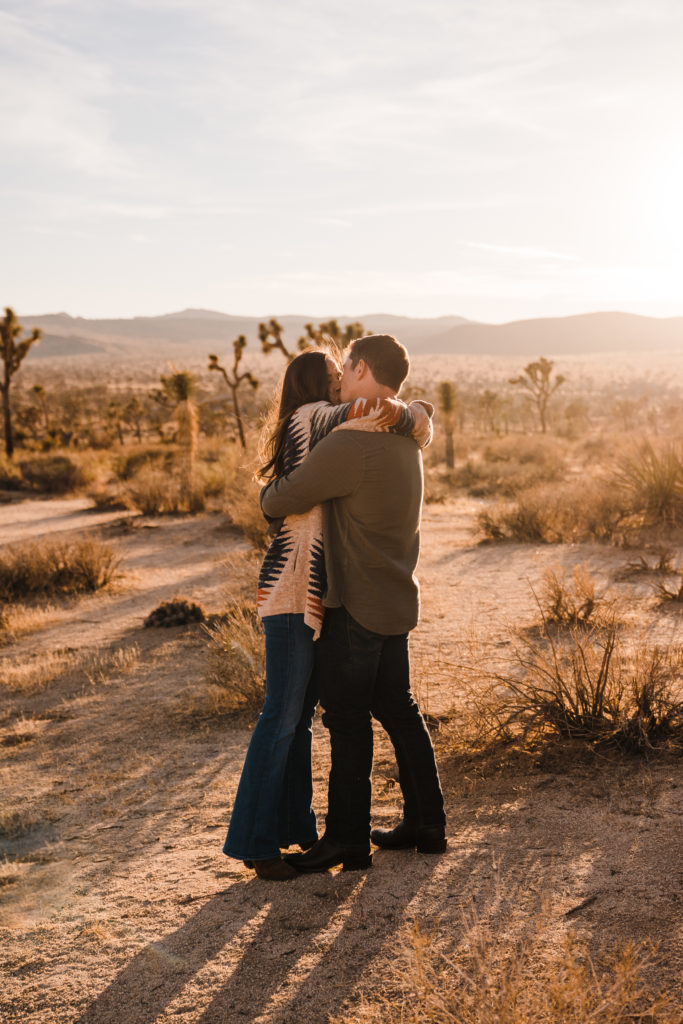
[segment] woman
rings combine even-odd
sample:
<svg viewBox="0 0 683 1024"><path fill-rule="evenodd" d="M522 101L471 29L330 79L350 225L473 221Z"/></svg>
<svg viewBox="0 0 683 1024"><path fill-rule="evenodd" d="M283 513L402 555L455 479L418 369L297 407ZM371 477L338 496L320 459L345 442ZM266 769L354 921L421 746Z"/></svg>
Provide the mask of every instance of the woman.
<svg viewBox="0 0 683 1024"><path fill-rule="evenodd" d="M322 626L325 583L321 506L283 521L264 558L258 582L258 610L264 624L266 659L266 700L249 745L223 850L226 855L242 860L262 878L284 880L295 876L297 871L281 859L280 850L296 843L306 850L317 840L316 819L312 808L311 725L318 693L313 677L314 647ZM333 358L317 350L303 352L290 363L284 375L276 425L266 445L266 460L260 475L265 480L286 475L296 468L320 439L339 427L413 435L422 447L431 439L431 421L421 405L414 402L410 408L397 399L359 400L339 406L340 369Z"/></svg>

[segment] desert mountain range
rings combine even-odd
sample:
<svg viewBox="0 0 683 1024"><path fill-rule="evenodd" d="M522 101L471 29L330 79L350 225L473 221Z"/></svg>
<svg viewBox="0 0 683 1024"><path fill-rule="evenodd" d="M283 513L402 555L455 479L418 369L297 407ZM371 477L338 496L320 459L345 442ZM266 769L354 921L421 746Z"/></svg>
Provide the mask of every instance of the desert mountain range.
<svg viewBox="0 0 683 1024"><path fill-rule="evenodd" d="M581 355L614 352L683 352L683 317L661 319L618 312L598 312L566 317L523 320L500 324L479 323L457 316L419 319L381 313L337 318L341 325L358 319L370 333L391 333L404 343L414 355L443 354L470 354L512 356L536 356ZM32 348L29 358L105 355L110 358L148 358L175 356L202 356L214 350L221 356L239 334L244 334L254 349L259 352L258 323L271 318L271 313L262 317L235 316L207 310L191 309L159 316L122 319L87 319L62 313L19 317L26 328L40 327L44 335L40 345ZM317 323L330 317L275 316L285 329L285 341L293 350L307 322Z"/></svg>

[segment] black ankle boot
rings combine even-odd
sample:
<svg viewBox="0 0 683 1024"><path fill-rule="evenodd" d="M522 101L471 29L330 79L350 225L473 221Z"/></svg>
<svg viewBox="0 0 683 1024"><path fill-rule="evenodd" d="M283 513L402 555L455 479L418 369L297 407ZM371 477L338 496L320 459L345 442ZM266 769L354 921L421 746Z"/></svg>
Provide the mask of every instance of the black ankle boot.
<svg viewBox="0 0 683 1024"><path fill-rule="evenodd" d="M370 834L371 841L382 849L406 849L417 848L418 853L433 854L443 853L447 848L447 841L445 837L445 830L443 826L413 826L404 820L391 830L373 829Z"/></svg>
<svg viewBox="0 0 683 1024"><path fill-rule="evenodd" d="M372 856L368 849L345 846L323 836L306 853L285 855L285 861L299 872L306 873L323 872L341 863L343 871L360 870L369 869L372 865Z"/></svg>

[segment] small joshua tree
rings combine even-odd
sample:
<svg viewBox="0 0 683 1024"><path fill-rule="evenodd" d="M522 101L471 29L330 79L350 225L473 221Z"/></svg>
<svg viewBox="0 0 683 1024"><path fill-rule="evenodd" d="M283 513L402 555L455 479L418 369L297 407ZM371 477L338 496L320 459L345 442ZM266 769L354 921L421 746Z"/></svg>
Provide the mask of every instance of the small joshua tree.
<svg viewBox="0 0 683 1024"><path fill-rule="evenodd" d="M453 385L448 381L441 381L438 386L438 406L443 418L443 424L445 440L445 459L448 469L454 469L454 444L453 440L454 422L454 417L456 401Z"/></svg>
<svg viewBox="0 0 683 1024"><path fill-rule="evenodd" d="M267 324L263 322L259 324L258 332L262 347L262 351L267 354L276 349L281 351L289 363L293 360L295 353L290 352L287 348L282 338L284 329L280 323L275 319L271 319Z"/></svg>
<svg viewBox="0 0 683 1024"><path fill-rule="evenodd" d="M193 509L194 482L198 437L198 416L194 400L198 385L196 376L188 371L179 371L172 366L173 373L161 377L162 391L153 396L162 403L173 405L177 428L177 439L183 453L183 458L181 463L180 486L181 499L189 509Z"/></svg>
<svg viewBox="0 0 683 1024"><path fill-rule="evenodd" d="M40 329L34 328L30 336L20 340L22 328L11 308L5 307L5 316L0 323L0 353L4 366L3 378L0 382L0 391L2 396L5 442L5 450L8 458L12 458L14 450L10 395L10 389L13 375L18 371L32 344L39 341L41 334Z"/></svg>
<svg viewBox="0 0 683 1024"><path fill-rule="evenodd" d="M552 370L555 363L541 356L539 360L529 363L518 377L508 379L510 384L520 386L527 390L533 399L538 413L542 433L546 434L547 424L546 413L549 400L553 393L564 383L566 378L559 374L552 380Z"/></svg>
<svg viewBox="0 0 683 1024"><path fill-rule="evenodd" d="M259 387L259 382L249 371L239 374L239 366L247 341L245 335L240 335L233 343L234 356L233 365L230 371L226 370L224 366L220 364L216 355L209 355L209 370L221 372L230 391L236 423L242 448L246 450L246 444L242 418L238 398L238 391L241 384L245 381L255 390ZM286 352L283 345L277 345L273 344L270 348L279 347ZM271 349L266 349L262 339L265 352ZM271 324L276 322L271 320Z"/></svg>

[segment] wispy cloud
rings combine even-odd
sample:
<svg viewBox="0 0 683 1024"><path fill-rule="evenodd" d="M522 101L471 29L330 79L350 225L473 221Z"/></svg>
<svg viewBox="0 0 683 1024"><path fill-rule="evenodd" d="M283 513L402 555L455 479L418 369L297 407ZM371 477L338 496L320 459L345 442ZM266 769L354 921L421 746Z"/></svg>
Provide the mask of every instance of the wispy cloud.
<svg viewBox="0 0 683 1024"><path fill-rule="evenodd" d="M118 179L131 169L124 150L113 142L106 115L99 105L102 100L113 94L114 88L106 67L101 61L86 56L62 43L46 37L31 27L28 19L0 12L0 129L9 153L31 153L48 161L53 170L61 167Z"/></svg>
<svg viewBox="0 0 683 1024"><path fill-rule="evenodd" d="M490 244L474 242L463 242L459 244L486 252L498 253L531 260L550 260L564 262L577 262L577 258L568 254L534 247Z"/></svg>

